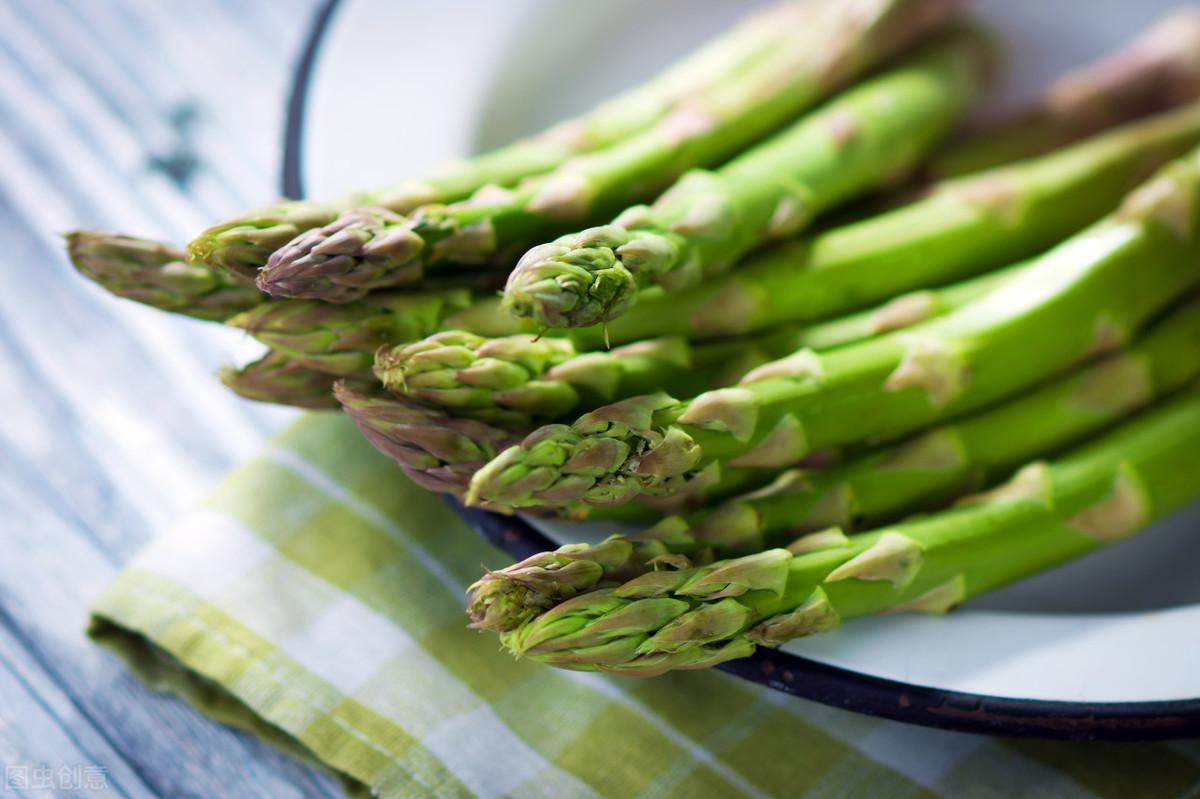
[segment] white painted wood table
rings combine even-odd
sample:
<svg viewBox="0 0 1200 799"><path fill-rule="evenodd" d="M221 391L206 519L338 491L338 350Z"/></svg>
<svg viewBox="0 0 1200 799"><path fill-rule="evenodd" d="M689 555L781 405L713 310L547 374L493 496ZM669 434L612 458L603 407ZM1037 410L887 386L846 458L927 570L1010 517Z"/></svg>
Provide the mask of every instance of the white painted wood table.
<svg viewBox="0 0 1200 799"><path fill-rule="evenodd" d="M317 0L0 0L0 587L0 797L7 780L43 787L20 795L74 795L70 779L101 777L110 795L136 797L321 797L342 795L336 780L287 759L251 737L220 727L178 701L143 688L115 657L91 644L83 634L88 603L145 542L292 415L229 397L212 376L217 367L252 350L232 331L167 316L110 298L74 275L57 236L72 227L100 227L180 241L204 223L273 197L277 190L283 110L289 72Z"/></svg>

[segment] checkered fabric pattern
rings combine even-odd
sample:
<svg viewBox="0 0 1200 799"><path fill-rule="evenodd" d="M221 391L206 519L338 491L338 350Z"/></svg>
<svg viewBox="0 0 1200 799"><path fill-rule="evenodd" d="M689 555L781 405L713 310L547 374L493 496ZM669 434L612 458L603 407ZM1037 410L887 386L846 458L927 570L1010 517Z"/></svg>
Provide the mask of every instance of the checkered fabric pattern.
<svg viewBox="0 0 1200 799"><path fill-rule="evenodd" d="M560 671L513 659L499 650L494 637L465 629L464 589L483 565L502 566L505 557L480 539L438 499L408 483L336 414L313 414L301 420L225 481L210 500L139 556L96 603L91 633L120 652L153 684L180 693L202 710L323 763L343 776L352 792L368 791L379 796L656 797L1114 797L1200 797L1200 742L1141 745L1103 745L999 740L910 727L811 704L709 670L641 680Z"/></svg>

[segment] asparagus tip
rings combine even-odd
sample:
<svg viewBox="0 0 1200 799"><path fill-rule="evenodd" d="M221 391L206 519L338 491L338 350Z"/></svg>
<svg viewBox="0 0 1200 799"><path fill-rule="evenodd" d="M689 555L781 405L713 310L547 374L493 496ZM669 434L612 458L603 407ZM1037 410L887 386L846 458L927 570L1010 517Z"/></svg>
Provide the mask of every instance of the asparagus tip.
<svg viewBox="0 0 1200 799"><path fill-rule="evenodd" d="M692 438L676 426L657 428L653 421L654 412L677 405L677 401L662 393L641 396L604 406L581 417L573 425L553 424L542 427L486 464L474 476L467 494L468 505L488 501L517 508L542 505L560 506L578 502L599 505L627 502L642 493L676 493L694 478L700 452Z"/></svg>
<svg viewBox="0 0 1200 799"><path fill-rule="evenodd" d="M262 291L277 297L317 299L332 302L347 302L359 299L372 289L410 284L421 277L422 268L417 259L424 247L424 240L412 230L404 217L382 208L367 207L347 210L327 225L305 230L272 252L257 277L257 284Z"/></svg>
<svg viewBox="0 0 1200 799"><path fill-rule="evenodd" d="M569 243L556 242L538 246L527 252L510 275L504 293L504 307L514 316L531 318L540 326L546 328L581 327L606 322L622 314L632 302L638 288L637 278L623 261L618 250L620 238L605 235L613 226L580 233Z"/></svg>

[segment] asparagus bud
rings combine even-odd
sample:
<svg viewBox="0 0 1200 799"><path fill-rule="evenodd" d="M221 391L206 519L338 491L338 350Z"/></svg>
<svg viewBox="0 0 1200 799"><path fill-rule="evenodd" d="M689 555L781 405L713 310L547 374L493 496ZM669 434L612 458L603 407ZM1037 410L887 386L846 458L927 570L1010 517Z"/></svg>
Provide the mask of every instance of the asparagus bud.
<svg viewBox="0 0 1200 799"><path fill-rule="evenodd" d="M253 400L318 410L337 409L339 405L332 392L334 378L326 373L308 368L279 352L270 351L261 358L243 367L227 367L222 369L219 376L223 384L242 397Z"/></svg>
<svg viewBox="0 0 1200 799"><path fill-rule="evenodd" d="M462 497L475 469L509 444L515 437L513 433L473 420L455 418L435 409L427 408L411 401L358 389L339 381L334 387L334 396L362 433L375 448L395 461L413 481L430 490Z"/></svg>
<svg viewBox="0 0 1200 799"><path fill-rule="evenodd" d="M264 297L253 286L196 264L187 263L183 253L165 244L132 237L95 231L76 231L66 235L69 257L80 273L115 295L163 310L212 321L223 321L260 303Z"/></svg>
<svg viewBox="0 0 1200 799"><path fill-rule="evenodd" d="M246 331L270 347L280 351L308 367L339 376L370 377L375 351L381 347L420 338L438 329L447 315L470 304L470 293L464 289L437 292L403 293L379 293L364 301L340 305L315 301L277 300L263 303L229 320L228 324Z"/></svg>
<svg viewBox="0 0 1200 799"><path fill-rule="evenodd" d="M414 262L424 245L423 240L410 230L404 218L384 208L362 208L344 212L333 222L301 234L271 254L264 269L258 274L257 284L264 292L284 297L314 297L330 302L348 302L363 295L360 287L374 285L384 273L389 274L388 284L395 287L416 283L423 276L420 264Z"/></svg>

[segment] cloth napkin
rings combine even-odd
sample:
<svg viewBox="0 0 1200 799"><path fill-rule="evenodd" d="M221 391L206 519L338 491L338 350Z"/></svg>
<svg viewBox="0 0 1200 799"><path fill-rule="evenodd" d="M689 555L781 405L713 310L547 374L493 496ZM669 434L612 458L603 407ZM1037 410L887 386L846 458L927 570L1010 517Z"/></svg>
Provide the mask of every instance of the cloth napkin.
<svg viewBox="0 0 1200 799"><path fill-rule="evenodd" d="M338 414L312 414L303 418L225 480L212 497L139 556L96 602L90 629L95 639L119 652L149 684L176 693L202 711L337 771L352 792L383 796L652 797L1114 797L1200 797L1200 743L1106 745L1000 740L911 727L804 702L711 670L640 680L561 671L514 659L500 650L494 637L465 629L464 589L486 566L503 566L506 557L473 533L442 501L410 484Z"/></svg>

